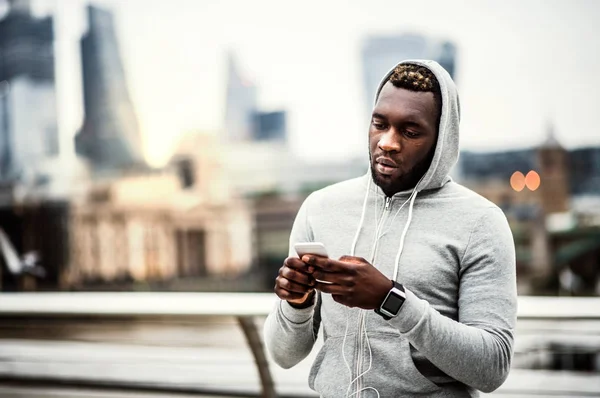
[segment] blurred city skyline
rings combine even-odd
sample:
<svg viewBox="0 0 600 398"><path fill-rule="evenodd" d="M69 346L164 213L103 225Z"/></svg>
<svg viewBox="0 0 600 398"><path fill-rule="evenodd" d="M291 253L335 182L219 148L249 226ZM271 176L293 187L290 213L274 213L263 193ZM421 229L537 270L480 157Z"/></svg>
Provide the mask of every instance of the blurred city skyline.
<svg viewBox="0 0 600 398"><path fill-rule="evenodd" d="M58 8L56 28L57 85L61 150L72 148L73 135L81 128L83 117L79 39L86 29L85 5L89 3L107 7L115 13L118 38L133 103L139 118L148 160L155 165L164 164L180 136L190 131L222 132L225 97L227 52L231 51L249 80L258 87L258 102L264 110L285 108L289 113L290 142L294 151L308 159L339 158L364 154L368 121L363 115L364 94L360 56L363 43L369 36L410 33L451 41L457 47L456 76L462 103L462 148L473 150L499 150L535 146L543 141L548 123L554 123L557 139L568 148L600 144L600 135L594 122L595 110L600 108L600 76L596 72L600 67L600 56L593 49L600 34L600 27L593 23L600 17L600 3L589 1L515 2L439 2L400 3L387 1L364 4L357 2L331 2L298 6L266 0L250 2L132 1L34 0L33 4L42 14Z"/></svg>
<svg viewBox="0 0 600 398"><path fill-rule="evenodd" d="M306 2L207 0L0 0L0 292L6 292L0 311L0 344L3 354L0 377L30 390L10 396L32 396L31 382L50 394L83 393L98 386L109 395L111 389L176 391L254 395L259 378L265 387L273 380L278 393L312 394L306 383L310 360L283 378L261 357L261 324L271 305L274 280L289 252L292 227L306 198L324 187L366 174L368 116L379 78L404 56L436 59L455 78L461 94L462 152L451 178L500 208L512 232L519 308L512 373L499 395L571 395L600 391L600 313L600 133L593 118L600 107L600 57L598 53L600 1L443 1L393 2L389 0ZM225 369L232 369L241 381L232 391ZM428 205L419 194L414 208L417 219ZM397 211L391 225L410 216L406 207ZM456 258L461 248L451 242L446 258ZM244 335L255 358L241 351ZM408 237L407 244L421 244L419 236ZM235 315L227 305L243 302ZM7 385L0 382L0 395L5 396Z"/></svg>

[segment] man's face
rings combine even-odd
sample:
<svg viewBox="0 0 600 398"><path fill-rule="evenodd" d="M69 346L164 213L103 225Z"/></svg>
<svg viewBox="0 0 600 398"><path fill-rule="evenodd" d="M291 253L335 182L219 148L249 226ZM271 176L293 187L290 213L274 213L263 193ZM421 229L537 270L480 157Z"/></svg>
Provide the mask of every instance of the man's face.
<svg viewBox="0 0 600 398"><path fill-rule="evenodd" d="M372 176L376 184L381 187L385 194L389 196L401 191L413 188L428 169L434 154L438 131L438 113L433 92L416 92L396 87L388 81L382 89L373 111L369 132L369 150Z"/></svg>

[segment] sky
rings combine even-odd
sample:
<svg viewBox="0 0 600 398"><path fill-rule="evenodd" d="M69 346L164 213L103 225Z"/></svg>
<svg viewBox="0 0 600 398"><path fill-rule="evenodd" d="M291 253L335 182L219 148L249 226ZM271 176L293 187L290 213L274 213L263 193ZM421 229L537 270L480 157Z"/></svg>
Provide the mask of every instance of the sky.
<svg viewBox="0 0 600 398"><path fill-rule="evenodd" d="M363 113L364 104L360 57L362 41L370 35L414 33L452 41L457 47L456 80L461 100L461 149L489 151L528 147L543 142L551 123L559 141L569 148L600 144L600 131L596 118L600 103L600 2L592 0L465 1L309 0L294 2L271 0L170 0L91 0L95 4L114 10L118 37L131 95L139 117L148 160L155 165L165 163L181 134L197 131L219 134L223 126L226 54L232 50L245 76L259 87L259 104L263 109L288 109L291 146L298 155L310 160L329 160L365 153L368 122ZM57 78L60 115L60 129L65 145L70 145L83 117L78 40L85 28L84 0L36 0L39 11L58 10L56 52L60 56Z"/></svg>

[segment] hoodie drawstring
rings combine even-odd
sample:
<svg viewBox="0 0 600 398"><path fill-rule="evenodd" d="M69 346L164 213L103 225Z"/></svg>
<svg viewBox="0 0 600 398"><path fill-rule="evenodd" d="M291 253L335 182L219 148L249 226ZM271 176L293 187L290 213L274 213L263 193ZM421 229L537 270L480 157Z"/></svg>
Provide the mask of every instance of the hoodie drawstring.
<svg viewBox="0 0 600 398"><path fill-rule="evenodd" d="M399 248L396 257L395 262L395 266L392 280L397 281L399 269L399 265L400 259L404 246L406 236L410 225L412 220L413 209L414 205L418 192L415 187L410 199L408 218L404 228L401 236Z"/></svg>
<svg viewBox="0 0 600 398"><path fill-rule="evenodd" d="M371 178L368 178L367 187L363 204L360 221L352 244L350 254L351 256L355 256L355 250L358 240L361 231L363 226L368 200L371 181Z"/></svg>

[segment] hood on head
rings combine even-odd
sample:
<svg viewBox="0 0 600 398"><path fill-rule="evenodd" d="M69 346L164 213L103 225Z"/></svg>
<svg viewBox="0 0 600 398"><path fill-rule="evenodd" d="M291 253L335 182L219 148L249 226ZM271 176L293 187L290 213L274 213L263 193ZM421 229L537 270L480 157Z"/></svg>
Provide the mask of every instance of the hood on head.
<svg viewBox="0 0 600 398"><path fill-rule="evenodd" d="M432 189L439 188L451 180L449 174L452 168L457 162L459 154L459 135L460 107L458 93L454 82L446 70L436 62L431 60L406 60L399 63L386 74L382 80L377 90L375 98L376 103L380 92L389 79L396 67L402 64L416 64L424 67L430 70L436 77L439 83L440 87L442 102L442 110L440 120L438 137L435 152L430 166L423 178L416 188L417 192Z"/></svg>

